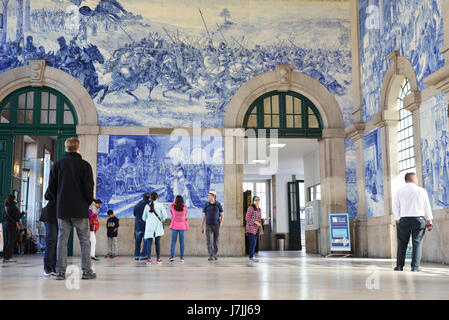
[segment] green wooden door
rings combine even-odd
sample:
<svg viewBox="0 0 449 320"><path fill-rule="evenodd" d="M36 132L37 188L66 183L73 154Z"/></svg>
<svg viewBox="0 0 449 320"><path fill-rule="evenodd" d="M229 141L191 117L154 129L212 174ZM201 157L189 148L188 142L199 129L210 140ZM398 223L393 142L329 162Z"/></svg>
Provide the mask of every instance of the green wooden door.
<svg viewBox="0 0 449 320"><path fill-rule="evenodd" d="M294 182L288 182L288 203L289 225L289 250L302 250L301 239L301 233L300 212L299 185L298 181Z"/></svg>
<svg viewBox="0 0 449 320"><path fill-rule="evenodd" d="M2 204L10 192L12 168L13 143L12 136L6 136L2 135L0 138L0 200ZM0 215L0 222L3 228L3 210L1 210ZM0 248L0 256L3 256L3 248ZM3 235L5 234L3 229ZM5 241L2 239L3 243ZM3 204L1 207L3 208Z"/></svg>

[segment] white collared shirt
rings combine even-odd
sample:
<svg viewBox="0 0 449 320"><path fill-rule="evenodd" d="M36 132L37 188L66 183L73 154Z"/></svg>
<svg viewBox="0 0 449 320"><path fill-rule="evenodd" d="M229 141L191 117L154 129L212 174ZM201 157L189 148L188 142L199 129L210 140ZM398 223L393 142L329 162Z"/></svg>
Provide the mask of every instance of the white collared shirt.
<svg viewBox="0 0 449 320"><path fill-rule="evenodd" d="M407 183L406 185L400 188L397 192L395 196L393 207L394 214L395 216L395 220L405 217L417 217L422 216L426 218L426 220L432 220L433 218L430 203L427 192L425 189L418 186L414 183Z"/></svg>

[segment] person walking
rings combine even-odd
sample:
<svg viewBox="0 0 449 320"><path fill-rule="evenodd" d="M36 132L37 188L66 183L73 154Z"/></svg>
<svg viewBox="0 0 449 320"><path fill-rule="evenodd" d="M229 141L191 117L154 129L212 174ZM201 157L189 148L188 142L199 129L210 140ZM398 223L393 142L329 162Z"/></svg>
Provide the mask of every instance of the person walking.
<svg viewBox="0 0 449 320"><path fill-rule="evenodd" d="M174 262L175 249L178 235L179 235L180 249L180 262L183 263L184 261L184 235L186 230L189 230L189 226L187 218L187 207L184 203L184 199L181 195L177 195L174 201L170 207L170 211L172 218L170 228L172 230L171 243L171 248L169 262Z"/></svg>
<svg viewBox="0 0 449 320"><path fill-rule="evenodd" d="M56 212L56 200L54 196L50 193L47 187L44 197L48 202L43 209L40 217L40 221L44 222L45 226L46 236L46 246L44 256L44 276L56 276L57 246L58 228Z"/></svg>
<svg viewBox="0 0 449 320"><path fill-rule="evenodd" d="M67 264L67 245L72 226L76 229L80 243L81 255L82 279L96 279L96 274L91 270L89 223L89 206L93 200L93 193L94 183L92 169L91 165L87 161L83 160L80 154L80 141L76 138L70 138L65 141L65 146L66 156L54 164L50 170L49 187L50 193L56 197L56 212L58 220L58 231L56 275L56 280L64 280Z"/></svg>
<svg viewBox="0 0 449 320"><path fill-rule="evenodd" d="M153 238L155 241L157 260L155 261L159 264L162 263L160 256L160 239L164 234L163 221L167 218L167 214L163 204L158 202L158 195L155 191L151 195L151 202L145 207L144 212L142 218L146 223L145 235L144 238L147 243L148 255L147 265L152 263L151 254Z"/></svg>
<svg viewBox="0 0 449 320"><path fill-rule="evenodd" d="M99 229L99 222L98 217L100 206L101 208L102 201L94 198L93 202L89 208L89 217L90 233L90 237L91 247L90 256L92 260L98 261L100 260L96 255L96 233Z"/></svg>
<svg viewBox="0 0 449 320"><path fill-rule="evenodd" d="M255 259L255 250L257 242L258 236L259 228L262 228L262 219L261 210L259 204L261 199L257 196L253 196L252 203L248 208L246 213L245 218L246 223L245 232L248 236L249 242L249 260L252 262L259 262L259 260Z"/></svg>
<svg viewBox="0 0 449 320"><path fill-rule="evenodd" d="M19 228L20 220L26 213L26 211L19 212L19 210L17 207L17 201L14 195L10 194L6 198L4 202L3 215L3 225L5 233L4 236L3 259L3 263L14 263L18 261L12 258L19 233Z"/></svg>
<svg viewBox="0 0 449 320"><path fill-rule="evenodd" d="M108 254L109 258L118 258L118 236L119 220L118 218L114 216L114 214L113 210L108 210L107 213L108 217L109 217L107 221L107 227L108 249Z"/></svg>
<svg viewBox="0 0 449 320"><path fill-rule="evenodd" d="M397 192L394 199L394 206L393 210L397 224L398 245L397 252L397 264L394 271L402 271L405 263L405 256L411 233L413 247L412 252L411 271L416 272L420 271L419 267L422 253L422 240L424 236L426 227L431 231L433 217L430 202L426 190L418 186L418 179L415 173L411 172L405 174L406 185L400 188Z"/></svg>
<svg viewBox="0 0 449 320"><path fill-rule="evenodd" d="M150 193L144 193L140 202L136 204L133 210L133 214L135 217L135 227L134 231L135 243L134 260L147 260L147 241L144 240L146 225L142 218L145 207L150 203ZM140 250L142 245L142 251ZM142 244L142 239L143 241L143 247Z"/></svg>
<svg viewBox="0 0 449 320"><path fill-rule="evenodd" d="M203 211L202 223L201 232L204 233L204 225L206 222L206 239L209 256L208 261L218 260L217 255L218 251L218 247L220 228L222 227L224 219L224 215L222 206L216 199L217 195L215 191L211 190L208 195L208 201L205 205ZM212 239L212 235L213 237L213 242Z"/></svg>

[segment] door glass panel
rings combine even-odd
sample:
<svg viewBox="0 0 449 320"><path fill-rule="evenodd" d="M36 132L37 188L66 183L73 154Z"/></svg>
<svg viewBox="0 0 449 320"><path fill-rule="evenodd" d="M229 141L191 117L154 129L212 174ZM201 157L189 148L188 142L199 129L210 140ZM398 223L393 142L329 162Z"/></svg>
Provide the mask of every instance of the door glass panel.
<svg viewBox="0 0 449 320"><path fill-rule="evenodd" d="M56 111L50 110L49 113L49 122L47 123L52 124L56 124L57 117L56 116Z"/></svg>
<svg viewBox="0 0 449 320"><path fill-rule="evenodd" d="M273 96L272 99L272 113L275 114L279 114L279 96Z"/></svg>
<svg viewBox="0 0 449 320"><path fill-rule="evenodd" d="M273 115L272 120L273 118L273 127L278 128L279 126L279 116L277 115Z"/></svg>
<svg viewBox="0 0 449 320"><path fill-rule="evenodd" d="M26 123L29 124L33 123L33 109L30 109L26 110Z"/></svg>
<svg viewBox="0 0 449 320"><path fill-rule="evenodd" d="M291 96L286 96L286 113L289 114L293 114L293 97Z"/></svg>
<svg viewBox="0 0 449 320"><path fill-rule="evenodd" d="M248 127L257 127L257 116L254 115L250 115L249 119L248 120Z"/></svg>
<svg viewBox="0 0 449 320"><path fill-rule="evenodd" d="M48 124L48 110L41 110L41 118L40 123L43 124Z"/></svg>
<svg viewBox="0 0 449 320"><path fill-rule="evenodd" d="M295 128L302 128L302 116L298 115L295 115L294 122L295 120Z"/></svg>
<svg viewBox="0 0 449 320"><path fill-rule="evenodd" d="M301 102L298 98L294 98L294 114L301 114Z"/></svg>
<svg viewBox="0 0 449 320"><path fill-rule="evenodd" d="M271 101L270 97L264 99L264 113L266 114L270 114L271 112L271 106L270 99Z"/></svg>
<svg viewBox="0 0 449 320"><path fill-rule="evenodd" d="M0 123L4 123L6 124L10 123L10 103L8 103L3 109L1 112Z"/></svg>
<svg viewBox="0 0 449 320"><path fill-rule="evenodd" d="M319 126L317 118L313 113L311 115L309 112L309 128L319 128Z"/></svg>
<svg viewBox="0 0 449 320"><path fill-rule="evenodd" d="M294 126L293 119L293 115L288 115L286 116L287 124L287 128L293 128Z"/></svg>
<svg viewBox="0 0 449 320"><path fill-rule="evenodd" d="M74 124L74 121L73 116L71 112L72 111L64 111L64 124Z"/></svg>
<svg viewBox="0 0 449 320"><path fill-rule="evenodd" d="M269 115L265 115L264 118L264 127L266 128L270 128L271 126L271 116Z"/></svg>

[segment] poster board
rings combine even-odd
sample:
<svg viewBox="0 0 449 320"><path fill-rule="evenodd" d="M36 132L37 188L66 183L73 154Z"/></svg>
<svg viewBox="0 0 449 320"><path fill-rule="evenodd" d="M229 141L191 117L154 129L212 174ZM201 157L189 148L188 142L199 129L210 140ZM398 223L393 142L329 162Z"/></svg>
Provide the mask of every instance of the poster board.
<svg viewBox="0 0 449 320"><path fill-rule="evenodd" d="M337 213L335 214L329 214L330 246L330 251L351 251L351 246L349 224L349 213Z"/></svg>

